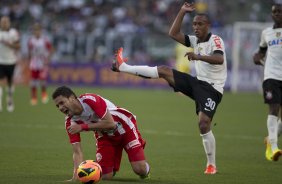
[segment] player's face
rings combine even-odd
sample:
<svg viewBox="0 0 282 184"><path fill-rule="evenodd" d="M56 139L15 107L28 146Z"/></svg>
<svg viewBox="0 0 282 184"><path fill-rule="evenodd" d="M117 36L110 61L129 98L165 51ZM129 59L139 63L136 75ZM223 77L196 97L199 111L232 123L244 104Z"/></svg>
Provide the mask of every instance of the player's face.
<svg viewBox="0 0 282 184"><path fill-rule="evenodd" d="M40 37L41 33L41 27L39 25L35 25L33 29L33 32L36 37Z"/></svg>
<svg viewBox="0 0 282 184"><path fill-rule="evenodd" d="M5 31L10 29L10 19L9 18L4 16L5 17L2 17L0 21L0 25L1 29L5 30Z"/></svg>
<svg viewBox="0 0 282 184"><path fill-rule="evenodd" d="M206 17L205 16L197 15L196 15L193 20L193 29L196 36L197 37L201 40L205 39L208 33L209 29L209 23Z"/></svg>
<svg viewBox="0 0 282 184"><path fill-rule="evenodd" d="M272 17L275 23L277 23L281 24L282 22L282 5L276 5L272 6Z"/></svg>
<svg viewBox="0 0 282 184"><path fill-rule="evenodd" d="M72 96L68 98L61 95L54 99L54 101L56 106L60 111L66 115L71 116L75 114L75 108L76 98L73 96Z"/></svg>

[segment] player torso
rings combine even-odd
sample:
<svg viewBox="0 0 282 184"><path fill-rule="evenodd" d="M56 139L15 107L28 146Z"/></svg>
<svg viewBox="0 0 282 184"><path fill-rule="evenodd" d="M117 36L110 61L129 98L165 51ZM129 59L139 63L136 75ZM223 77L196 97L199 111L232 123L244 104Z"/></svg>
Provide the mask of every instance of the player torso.
<svg viewBox="0 0 282 184"><path fill-rule="evenodd" d="M65 124L66 128L72 124L78 124L87 123L85 124L95 123L100 120L104 117L107 111L109 111L113 117L114 121L117 123L117 127L116 131L95 131L95 135L96 139L104 136L108 137L112 137L116 135L120 135L124 134L128 130L134 128L136 124L135 116L130 112L125 109L117 107L110 101L95 94L83 94L78 99L83 107L83 112L78 116L66 117L66 121ZM80 137L78 134L72 135L68 134L70 139L70 143L80 142Z"/></svg>
<svg viewBox="0 0 282 184"><path fill-rule="evenodd" d="M31 57L30 64L30 68L33 69L41 69L44 67L44 63L47 62L50 51L50 47L51 47L50 43L47 38L46 38L42 36L38 38L37 38L33 36L33 37L30 38L28 45Z"/></svg>
<svg viewBox="0 0 282 184"><path fill-rule="evenodd" d="M211 34L209 38L204 42L198 42L198 39L194 36L189 36L190 41L191 45L194 49L194 53L198 55L207 56L213 55L214 51L219 51L223 52L224 61L223 64L219 65L213 65L206 62L200 61L193 61L195 62L195 66L197 77L200 80L205 81L211 84L218 91L222 93L223 93L223 90L227 76L227 65L225 49L224 44L222 40L219 36Z"/></svg>
<svg viewBox="0 0 282 184"><path fill-rule="evenodd" d="M275 28L277 29L270 28L266 28L262 33L262 38L260 46L263 47L267 47L267 53L265 65L264 76L264 80L269 79L271 79L282 80L282 32L282 28Z"/></svg>
<svg viewBox="0 0 282 184"><path fill-rule="evenodd" d="M0 30L0 64L5 64L9 65L11 64L15 64L17 60L17 53L15 49L11 48L3 43L2 42L2 41L12 43L19 41L19 36L18 32L14 29L10 28L9 31L4 31Z"/></svg>

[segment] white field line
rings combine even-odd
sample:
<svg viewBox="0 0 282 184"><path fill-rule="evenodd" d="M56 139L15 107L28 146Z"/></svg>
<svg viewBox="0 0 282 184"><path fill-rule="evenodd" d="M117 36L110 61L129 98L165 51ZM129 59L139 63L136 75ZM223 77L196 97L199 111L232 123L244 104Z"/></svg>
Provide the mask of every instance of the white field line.
<svg viewBox="0 0 282 184"><path fill-rule="evenodd" d="M22 124L6 123L1 122L0 127L7 128L16 128L37 129L64 129L64 125L62 123L62 126L53 126L44 124L40 124L40 122L37 124L36 125L32 124ZM142 129L140 130L141 134L157 135L162 136L187 137L192 137L192 135L188 133L190 132L184 133L183 133L175 131L161 131L146 129ZM225 135L215 135L217 139L218 138L222 137L223 138L233 139L250 140L260 140L263 138L260 136L254 136L240 135L236 134L236 135L227 134Z"/></svg>

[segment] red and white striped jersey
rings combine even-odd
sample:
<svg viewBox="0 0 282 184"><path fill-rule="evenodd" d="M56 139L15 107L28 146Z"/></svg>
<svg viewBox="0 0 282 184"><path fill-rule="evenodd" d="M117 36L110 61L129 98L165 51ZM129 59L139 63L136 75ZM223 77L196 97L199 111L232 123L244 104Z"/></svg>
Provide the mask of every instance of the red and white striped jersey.
<svg viewBox="0 0 282 184"><path fill-rule="evenodd" d="M116 131L95 131L95 135L96 139L104 136L111 137L124 134L127 130L132 129L136 126L136 121L135 117L132 113L125 109L118 107L108 100L96 94L91 94L87 93L82 95L78 98L83 107L83 112L78 116L66 116L65 121L65 126L66 130L70 125L75 123L80 124L86 123L87 124L94 123L102 119L105 115L108 109L114 120L118 125ZM75 143L81 141L80 134L70 134L67 132L69 137L70 143Z"/></svg>
<svg viewBox="0 0 282 184"><path fill-rule="evenodd" d="M28 47L30 55L31 55L30 66L31 69L41 69L44 67L44 63L47 62L48 62L48 58L50 54L52 46L51 43L46 37L42 36L38 38L37 38L34 36L33 36L29 39L28 43Z"/></svg>

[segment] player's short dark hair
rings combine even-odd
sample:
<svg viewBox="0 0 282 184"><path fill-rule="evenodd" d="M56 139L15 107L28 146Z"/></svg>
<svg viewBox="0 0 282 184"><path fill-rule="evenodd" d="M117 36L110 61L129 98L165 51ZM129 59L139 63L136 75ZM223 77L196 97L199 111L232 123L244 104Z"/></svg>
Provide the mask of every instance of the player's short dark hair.
<svg viewBox="0 0 282 184"><path fill-rule="evenodd" d="M76 94L68 87L64 86L61 86L59 87L53 92L52 97L54 99L58 97L59 96L61 96L69 98L71 96L75 96L76 98Z"/></svg>
<svg viewBox="0 0 282 184"><path fill-rule="evenodd" d="M210 23L210 16L206 13L198 13L194 16L204 16L207 20L208 23Z"/></svg>

